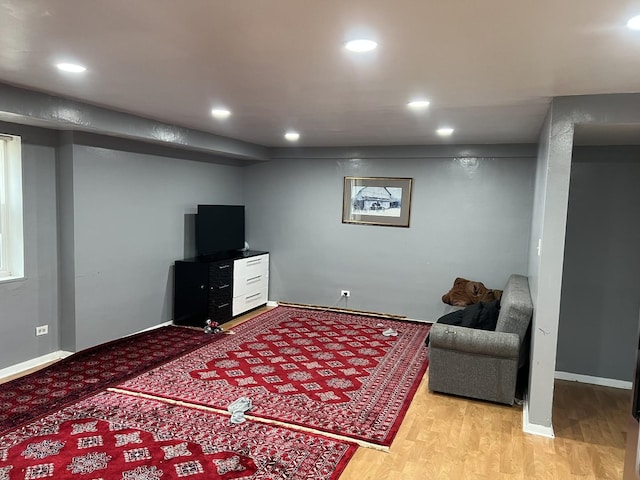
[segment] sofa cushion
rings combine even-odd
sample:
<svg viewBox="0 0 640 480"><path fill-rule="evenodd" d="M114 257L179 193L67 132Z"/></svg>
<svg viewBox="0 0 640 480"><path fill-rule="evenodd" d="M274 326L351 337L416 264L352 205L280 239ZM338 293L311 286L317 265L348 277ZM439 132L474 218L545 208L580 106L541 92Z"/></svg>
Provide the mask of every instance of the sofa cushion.
<svg viewBox="0 0 640 480"><path fill-rule="evenodd" d="M445 315L439 318L437 323L442 324L461 326L474 329L489 330L495 330L500 310L500 300L495 300L492 302L481 302L470 306L462 310L458 310ZM430 344L427 336L426 345Z"/></svg>
<svg viewBox="0 0 640 480"><path fill-rule="evenodd" d="M495 300L491 302L482 302L468 307L463 311L463 317L461 326L478 329L487 330L495 330L500 310L500 300Z"/></svg>

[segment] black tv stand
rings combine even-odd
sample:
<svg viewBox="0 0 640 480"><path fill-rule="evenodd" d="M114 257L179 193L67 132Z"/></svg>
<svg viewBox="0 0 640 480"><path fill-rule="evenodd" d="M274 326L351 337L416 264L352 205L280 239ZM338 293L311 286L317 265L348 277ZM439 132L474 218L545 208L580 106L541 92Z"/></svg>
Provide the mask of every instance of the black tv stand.
<svg viewBox="0 0 640 480"><path fill-rule="evenodd" d="M221 324L248 311L266 304L268 298L269 252L249 250L245 251L225 252L218 255L203 257L197 257L176 261L174 273L174 324L201 327L205 327L207 319Z"/></svg>

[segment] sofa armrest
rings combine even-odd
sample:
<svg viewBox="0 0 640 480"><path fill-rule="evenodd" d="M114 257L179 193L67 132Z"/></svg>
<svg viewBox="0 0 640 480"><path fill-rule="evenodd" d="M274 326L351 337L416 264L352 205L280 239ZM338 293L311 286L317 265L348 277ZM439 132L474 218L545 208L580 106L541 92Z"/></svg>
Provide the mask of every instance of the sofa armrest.
<svg viewBox="0 0 640 480"><path fill-rule="evenodd" d="M497 332L435 323L430 330L429 339L430 348L460 351L469 353L502 358L517 358L519 350L519 336L514 333Z"/></svg>

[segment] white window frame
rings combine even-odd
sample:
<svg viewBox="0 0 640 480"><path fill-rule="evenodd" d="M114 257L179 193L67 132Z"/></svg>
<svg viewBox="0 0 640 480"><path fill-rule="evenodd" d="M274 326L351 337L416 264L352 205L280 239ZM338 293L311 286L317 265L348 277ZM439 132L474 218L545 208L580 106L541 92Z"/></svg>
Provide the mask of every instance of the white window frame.
<svg viewBox="0 0 640 480"><path fill-rule="evenodd" d="M0 134L0 282L17 279L24 277L24 250L23 217L22 170L21 147L21 138L16 136Z"/></svg>

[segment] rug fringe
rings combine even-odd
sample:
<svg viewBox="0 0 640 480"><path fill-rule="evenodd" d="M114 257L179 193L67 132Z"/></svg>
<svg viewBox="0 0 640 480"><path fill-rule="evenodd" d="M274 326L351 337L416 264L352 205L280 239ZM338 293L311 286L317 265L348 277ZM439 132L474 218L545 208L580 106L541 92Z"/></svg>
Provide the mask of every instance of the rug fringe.
<svg viewBox="0 0 640 480"><path fill-rule="evenodd" d="M298 425L288 423L254 416L245 414L245 418L261 423L273 425L315 434L338 440L354 443L359 446L389 453L390 447L380 445L353 438ZM131 396L144 398L174 405L182 406L225 415L230 417L231 413L226 410L175 400L168 398L116 388L107 388L107 391Z"/></svg>
<svg viewBox="0 0 640 480"><path fill-rule="evenodd" d="M278 301L278 305L312 310L318 310L342 313L347 313L357 315L393 319L405 319L407 316L401 315L384 313L344 308L323 306L319 305L305 304L294 303Z"/></svg>

